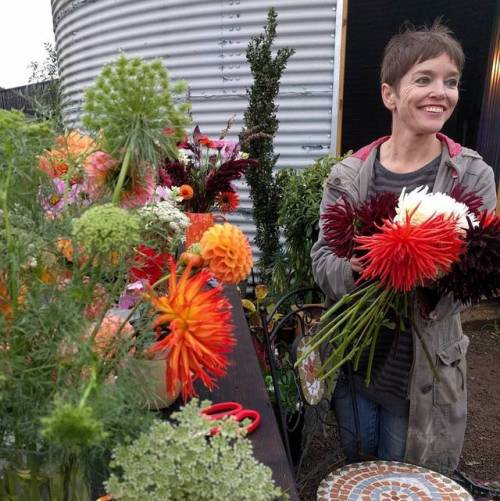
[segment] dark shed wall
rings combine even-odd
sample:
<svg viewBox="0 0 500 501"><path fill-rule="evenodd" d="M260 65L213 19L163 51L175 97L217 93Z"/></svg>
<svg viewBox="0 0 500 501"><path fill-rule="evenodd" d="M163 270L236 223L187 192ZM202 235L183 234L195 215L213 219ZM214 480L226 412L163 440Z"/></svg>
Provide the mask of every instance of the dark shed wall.
<svg viewBox="0 0 500 501"><path fill-rule="evenodd" d="M379 69L385 44L393 34L398 32L404 22L409 21L415 25L429 24L440 15L463 45L466 58L459 105L443 131L452 138L469 147L476 148L481 107L496 0L483 0L479 1L457 0L349 0L348 16L342 135L342 151L359 148L380 136L390 133L390 114L383 106L380 98Z"/></svg>

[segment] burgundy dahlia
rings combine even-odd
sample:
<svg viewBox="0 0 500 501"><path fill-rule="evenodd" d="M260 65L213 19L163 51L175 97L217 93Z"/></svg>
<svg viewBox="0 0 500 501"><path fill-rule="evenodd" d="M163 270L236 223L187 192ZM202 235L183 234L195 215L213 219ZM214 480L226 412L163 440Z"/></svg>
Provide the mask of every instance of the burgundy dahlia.
<svg viewBox="0 0 500 501"><path fill-rule="evenodd" d="M323 231L325 239L335 254L339 257L348 259L352 257L354 244L354 238L356 234L357 216L357 209L350 199L345 194L333 204L327 206L325 211L321 218L323 221Z"/></svg>
<svg viewBox="0 0 500 501"><path fill-rule="evenodd" d="M479 216L481 212L480 209L483 203L483 198L472 191L468 191L464 185L458 184L453 187L449 195L458 202L464 203L469 209L473 213L477 216Z"/></svg>
<svg viewBox="0 0 500 501"><path fill-rule="evenodd" d="M455 300L468 305L476 304L481 300L496 297L500 291L500 217L490 212L484 211L480 216L479 224L475 227L470 224L465 236L466 248L460 260L452 266L450 273L438 281L437 287L440 295L452 293Z"/></svg>
<svg viewBox="0 0 500 501"><path fill-rule="evenodd" d="M369 236L378 231L383 222L388 219L392 219L396 213L396 208L398 201L398 197L395 193L387 192L377 193L359 206L357 213L358 217L358 229L357 234L363 236Z"/></svg>

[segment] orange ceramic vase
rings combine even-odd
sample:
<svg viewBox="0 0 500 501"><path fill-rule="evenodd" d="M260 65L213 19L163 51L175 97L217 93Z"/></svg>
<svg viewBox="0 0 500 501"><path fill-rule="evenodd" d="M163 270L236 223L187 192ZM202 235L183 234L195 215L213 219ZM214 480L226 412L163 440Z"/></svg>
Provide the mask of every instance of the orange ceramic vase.
<svg viewBox="0 0 500 501"><path fill-rule="evenodd" d="M200 241L203 234L207 229L214 225L215 220L213 214L209 212L205 213L196 213L186 212L186 216L190 219L190 224L187 228L186 233L186 249L190 247L191 245Z"/></svg>

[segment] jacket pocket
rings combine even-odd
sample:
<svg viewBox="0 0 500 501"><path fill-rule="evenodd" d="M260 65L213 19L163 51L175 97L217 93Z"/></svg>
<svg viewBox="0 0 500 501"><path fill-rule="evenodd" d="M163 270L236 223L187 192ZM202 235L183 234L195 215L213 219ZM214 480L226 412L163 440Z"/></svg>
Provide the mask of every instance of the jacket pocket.
<svg viewBox="0 0 500 501"><path fill-rule="evenodd" d="M463 335L459 340L455 341L439 351L438 350L436 368L439 378L434 380L434 401L436 405L448 405L456 402L465 396L466 384L466 354L469 343L469 338Z"/></svg>

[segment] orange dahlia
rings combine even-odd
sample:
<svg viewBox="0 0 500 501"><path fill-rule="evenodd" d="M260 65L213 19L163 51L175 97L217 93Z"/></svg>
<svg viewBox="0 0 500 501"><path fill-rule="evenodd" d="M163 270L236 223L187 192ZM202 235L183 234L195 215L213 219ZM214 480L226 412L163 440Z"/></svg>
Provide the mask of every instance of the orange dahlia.
<svg viewBox="0 0 500 501"><path fill-rule="evenodd" d="M415 287L424 285L426 280L435 281L441 272L447 273L450 269L452 264L458 260L463 248L464 243L457 231L456 218L440 215L432 217L417 225L412 224L410 214L403 223L387 220L380 228L380 232L369 236L361 236L356 238L357 250L367 251L361 258L364 268L361 278L363 280L379 279L384 287L400 291L407 292Z"/></svg>
<svg viewBox="0 0 500 501"><path fill-rule="evenodd" d="M193 189L190 185L184 184L180 186L180 190L179 193L183 200L189 200L193 197L194 193Z"/></svg>
<svg viewBox="0 0 500 501"><path fill-rule="evenodd" d="M227 284L235 284L246 278L249 274L253 263L252 256L252 251L250 246L248 240L239 228L228 223L221 225L215 225L210 228L204 233L200 242L201 248L201 255L205 262L216 278L220 281Z"/></svg>
<svg viewBox="0 0 500 501"><path fill-rule="evenodd" d="M154 354L168 354L165 377L168 395L174 395L178 389L178 382L182 387L182 396L184 400L195 394L193 382L199 378L208 389L215 387L214 378L225 375L228 365L227 354L235 344L230 303L224 296L221 286L208 288L207 285L212 276L206 268L190 278L191 266L187 266L178 280L176 273L176 263L170 258L170 275L167 295L158 296L151 290L147 296L152 305L158 310L158 315L154 323L155 327L165 327L168 331L166 335L160 331L158 339L149 350Z"/></svg>

